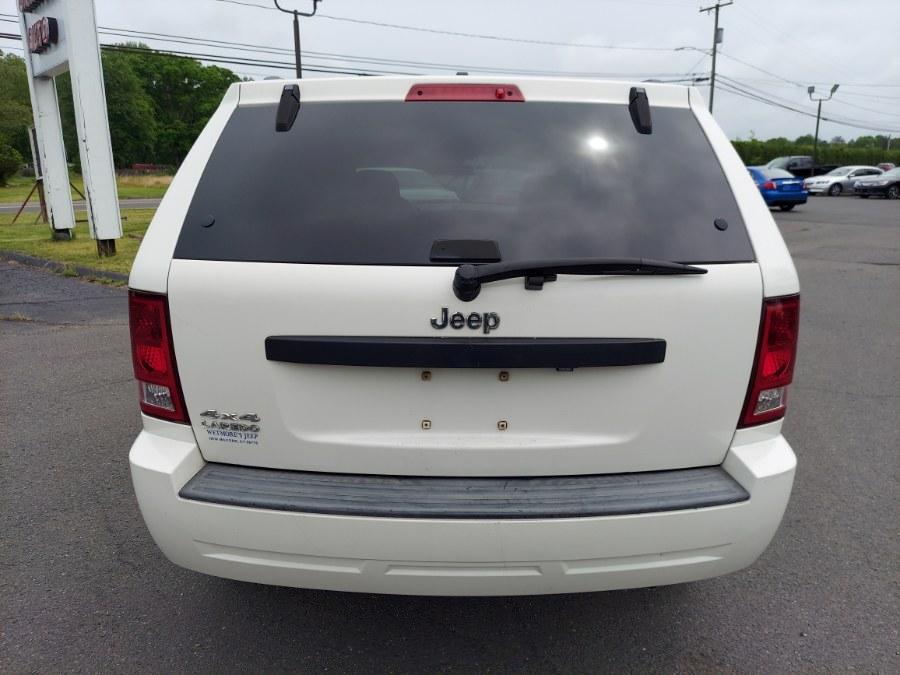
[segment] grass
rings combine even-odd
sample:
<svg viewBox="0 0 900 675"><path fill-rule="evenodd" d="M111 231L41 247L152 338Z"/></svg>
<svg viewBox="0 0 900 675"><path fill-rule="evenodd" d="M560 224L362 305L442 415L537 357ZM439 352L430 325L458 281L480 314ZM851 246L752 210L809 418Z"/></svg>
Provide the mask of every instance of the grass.
<svg viewBox="0 0 900 675"><path fill-rule="evenodd" d="M95 269L128 274L142 237L154 213L153 209L131 210L122 211L123 237L117 241L117 256L109 258L98 258L96 244L89 236L86 223L78 223L76 227L76 239L69 241L52 241L48 224L34 222L36 213L24 213L15 225L11 224L13 214L0 214L0 250L11 251L71 265L79 265ZM77 219L86 218L86 213L80 211L75 213ZM75 275L74 270L66 270L63 275Z"/></svg>
<svg viewBox="0 0 900 675"><path fill-rule="evenodd" d="M120 199L139 198L161 198L165 193L173 177L160 175L138 175L134 176L117 176L118 195ZM6 187L0 187L0 203L13 203L20 204L28 194L34 183L33 178L16 176L10 178ZM72 173L69 178L77 189L84 193L83 178ZM80 200L81 196L72 190L72 196L74 200ZM37 203L37 192L31 196L32 202Z"/></svg>

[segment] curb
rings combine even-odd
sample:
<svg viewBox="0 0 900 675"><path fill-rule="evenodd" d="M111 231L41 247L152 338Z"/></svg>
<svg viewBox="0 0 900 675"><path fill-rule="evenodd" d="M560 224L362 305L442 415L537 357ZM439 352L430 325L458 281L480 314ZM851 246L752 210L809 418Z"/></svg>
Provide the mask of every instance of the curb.
<svg viewBox="0 0 900 675"><path fill-rule="evenodd" d="M124 283L128 283L128 275L116 272L106 271L78 265L67 264L10 251L0 250L0 260L12 261L21 264L61 274L73 271L78 277L89 277Z"/></svg>

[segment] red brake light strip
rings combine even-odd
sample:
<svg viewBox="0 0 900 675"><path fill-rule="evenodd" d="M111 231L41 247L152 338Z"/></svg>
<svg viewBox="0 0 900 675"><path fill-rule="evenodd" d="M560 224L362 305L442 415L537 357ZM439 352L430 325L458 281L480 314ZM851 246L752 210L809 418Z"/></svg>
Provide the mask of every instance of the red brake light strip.
<svg viewBox="0 0 900 675"><path fill-rule="evenodd" d="M502 101L519 102L524 102L525 98L519 88L515 85L508 84L468 83L426 83L413 85L406 96L406 101L489 101L498 102Z"/></svg>

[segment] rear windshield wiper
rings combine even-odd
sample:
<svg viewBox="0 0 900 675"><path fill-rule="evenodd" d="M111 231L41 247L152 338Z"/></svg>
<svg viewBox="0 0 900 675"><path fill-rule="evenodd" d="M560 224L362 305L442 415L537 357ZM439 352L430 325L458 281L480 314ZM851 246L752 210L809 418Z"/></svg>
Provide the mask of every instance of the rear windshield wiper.
<svg viewBox="0 0 900 675"><path fill-rule="evenodd" d="M593 275L665 275L706 274L707 269L675 262L642 258L600 258L598 259L583 259L504 262L475 265L465 264L458 267L453 280L453 291L460 300L468 302L476 298L480 292L482 284L505 279L524 277L526 289L535 290L542 288L544 282L556 280L556 274Z"/></svg>

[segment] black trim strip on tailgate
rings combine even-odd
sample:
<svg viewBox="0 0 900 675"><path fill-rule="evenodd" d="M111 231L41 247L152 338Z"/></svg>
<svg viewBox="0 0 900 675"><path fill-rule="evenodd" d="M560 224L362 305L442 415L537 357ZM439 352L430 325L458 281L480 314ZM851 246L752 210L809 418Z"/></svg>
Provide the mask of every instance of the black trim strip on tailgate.
<svg viewBox="0 0 900 675"><path fill-rule="evenodd" d="M181 490L179 494L184 499L240 507L349 516L423 518L497 518L502 519L596 517L712 507L745 501L750 498L746 490L719 466L651 472L557 477L467 478L384 476L302 472L208 463Z"/></svg>
<svg viewBox="0 0 900 675"><path fill-rule="evenodd" d="M647 338L464 338L317 336L270 336L265 339L266 358L271 361L307 364L352 366L431 368L562 368L625 366L662 363L665 358L666 340Z"/></svg>

